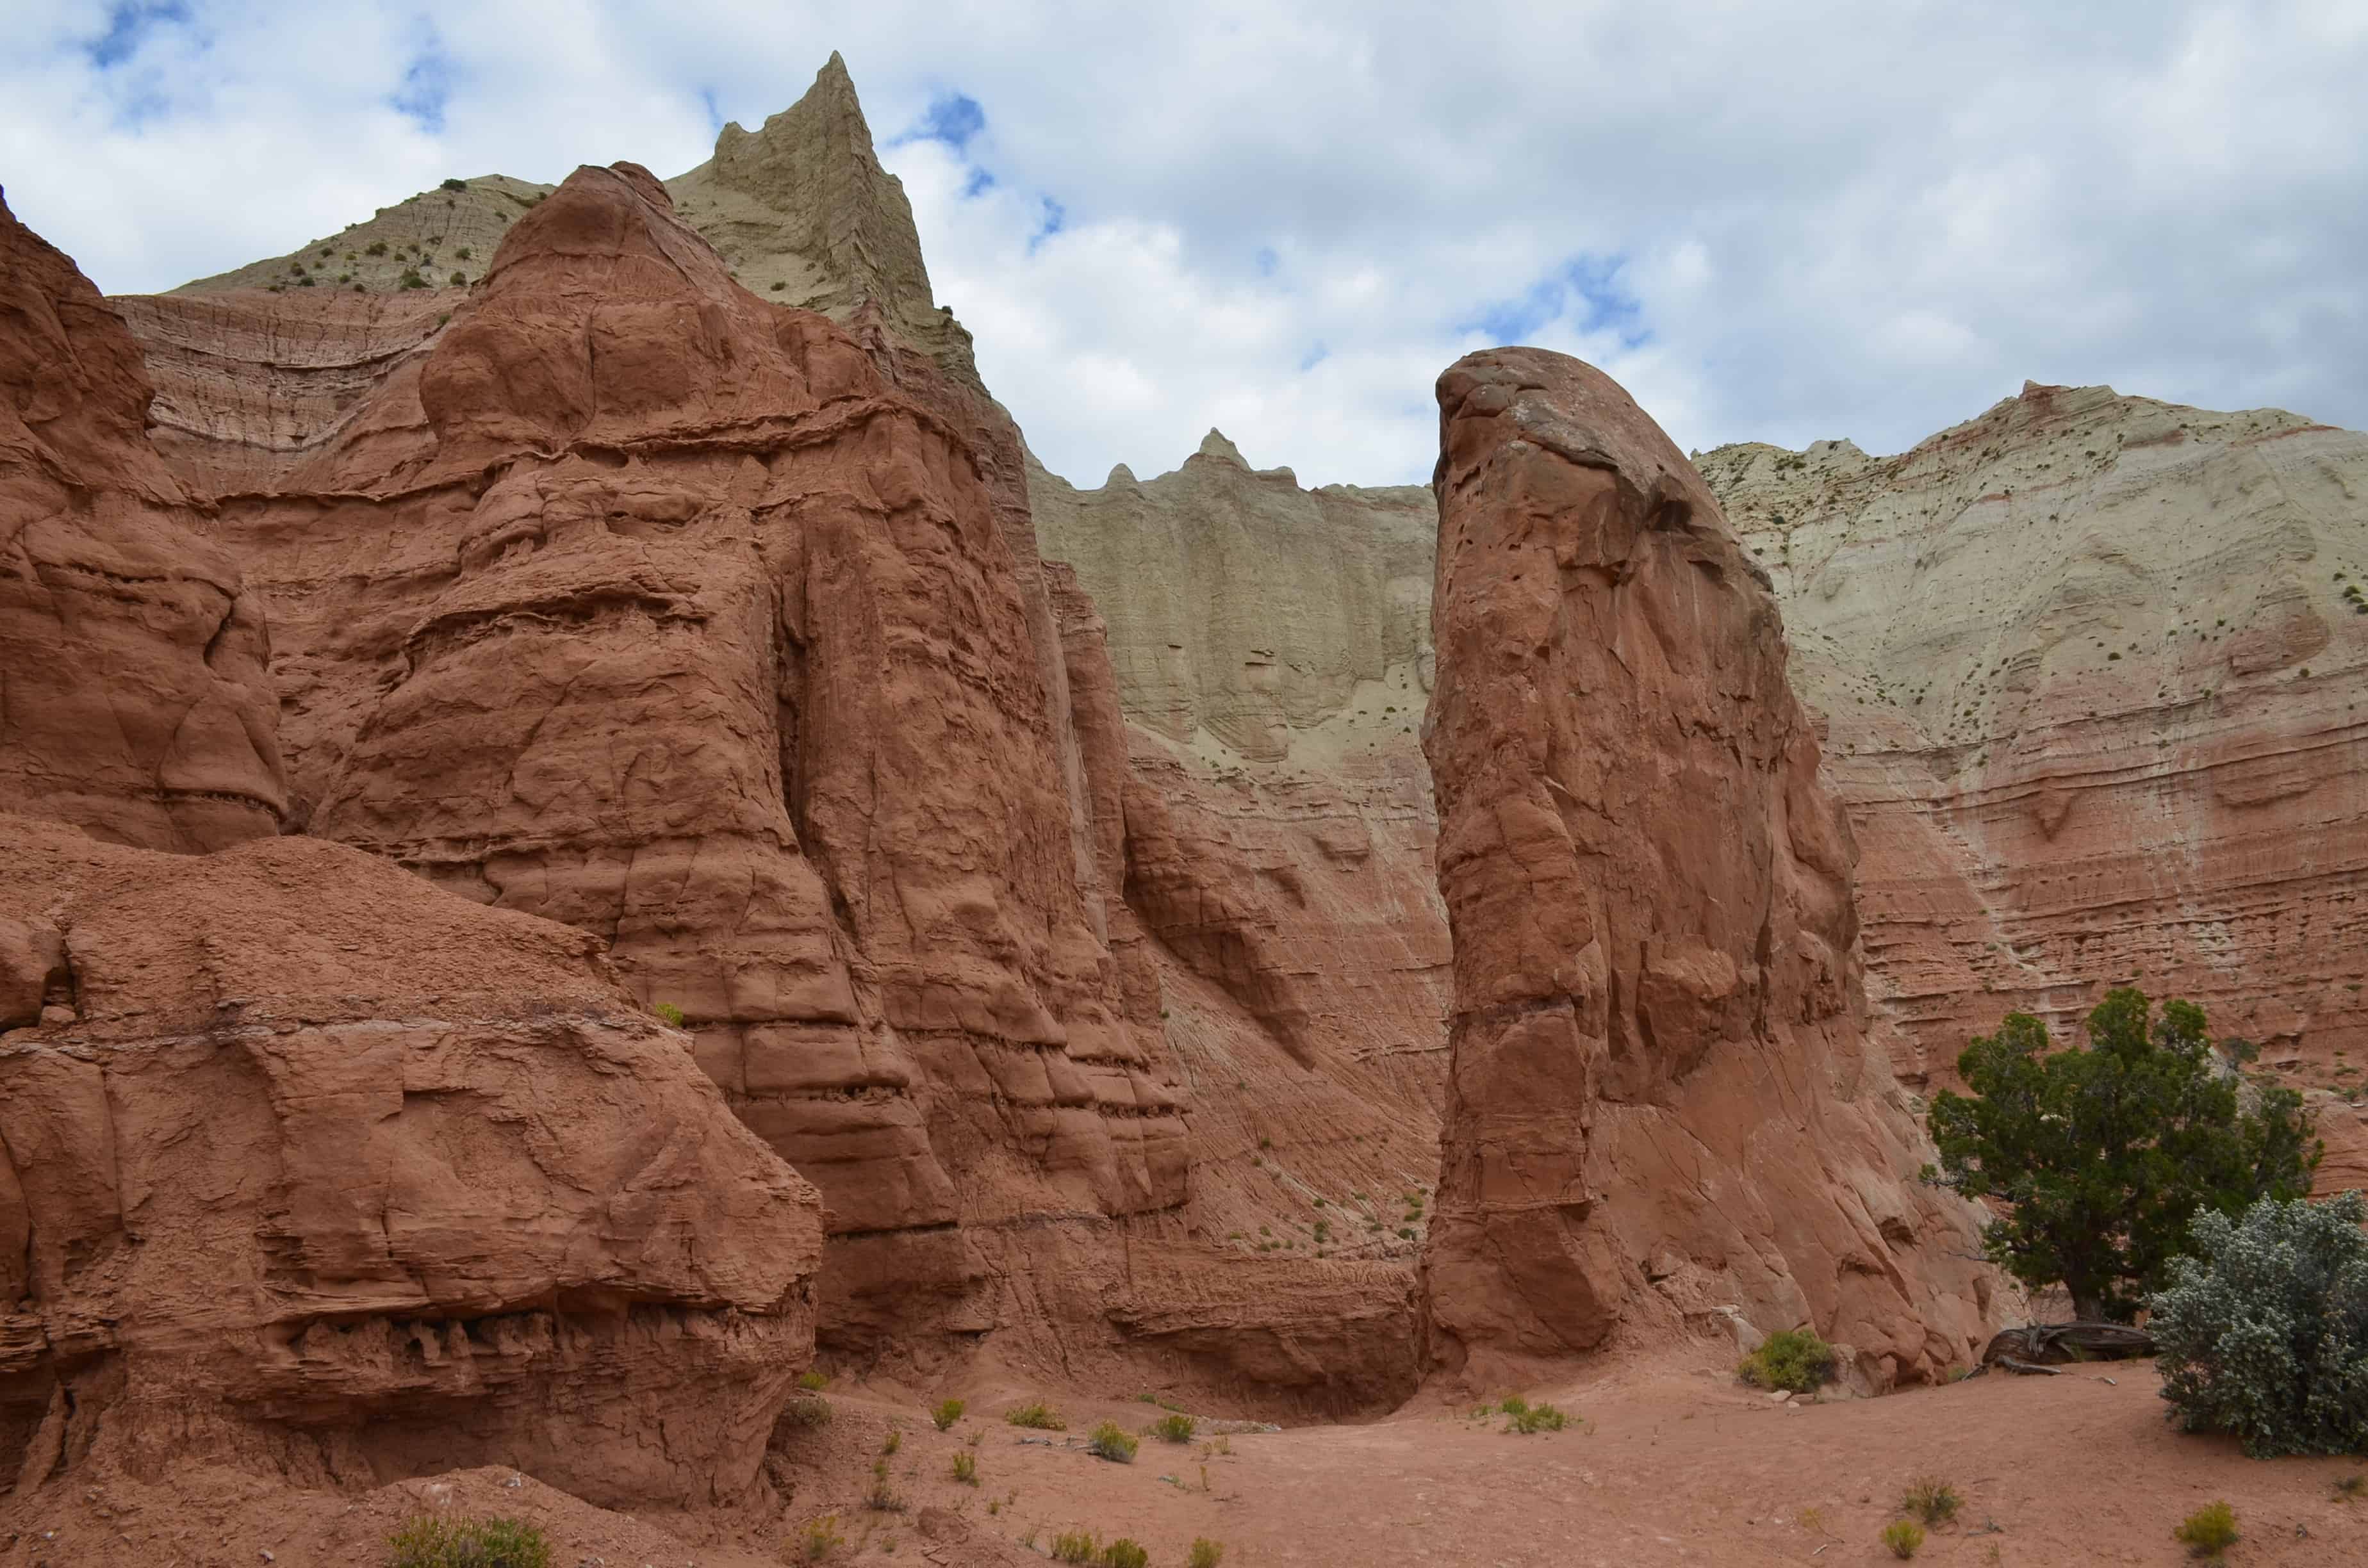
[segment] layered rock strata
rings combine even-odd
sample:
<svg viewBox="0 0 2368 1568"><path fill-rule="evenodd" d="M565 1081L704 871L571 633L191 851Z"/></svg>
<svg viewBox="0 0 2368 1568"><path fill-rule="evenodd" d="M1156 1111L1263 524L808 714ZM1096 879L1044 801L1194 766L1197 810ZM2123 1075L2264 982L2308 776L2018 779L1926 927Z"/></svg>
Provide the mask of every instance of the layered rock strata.
<svg viewBox="0 0 2368 1568"><path fill-rule="evenodd" d="M199 1454L308 1483L376 1482L464 1463L524 1465L590 1497L633 1504L731 1501L757 1489L767 1435L813 1344L821 1206L814 1191L734 1119L678 1034L657 1026L619 983L597 939L564 926L482 909L348 847L273 835L287 809L263 605L145 437L148 391L127 330L71 265L0 210L0 382L9 389L0 447L0 533L14 551L0 596L0 1472L23 1494L86 1462L158 1478Z"/></svg>
<svg viewBox="0 0 2368 1568"><path fill-rule="evenodd" d="M812 1346L820 1227L814 1191L734 1119L675 1034L638 1007L583 932L449 898L384 861L314 839L278 838L191 858L105 846L63 827L0 813L0 950L13 932L48 949L40 986L0 1004L0 1469L23 1490L89 1460L154 1479L200 1453L307 1483L372 1483L471 1463L518 1466L585 1497L613 1504L731 1502L756 1488L767 1435Z"/></svg>
<svg viewBox="0 0 2368 1568"><path fill-rule="evenodd" d="M1786 648L1774 598L1692 468L1617 385L1589 366L1536 349L1470 355L1441 376L1440 538L1433 619L1439 680L1424 733L1442 820L1438 872L1454 938L1455 992L1439 1205L1422 1262L1428 1356L1471 1377L1504 1358L1564 1355L1735 1309L1762 1331L1804 1324L1855 1348L1877 1382L1932 1381L1973 1358L1993 1313L1969 1208L1914 1180L1923 1150L1906 1101L1867 1040L1846 821L1819 788L1817 740L1786 683Z"/></svg>
<svg viewBox="0 0 2368 1568"><path fill-rule="evenodd" d="M0 809L39 812L120 843L181 850L211 848L279 832L289 805L276 741L278 715L262 613L231 554L197 538L198 509L147 441L145 425L152 392L138 347L121 322L69 259L26 229L0 201Z"/></svg>
<svg viewBox="0 0 2368 1568"><path fill-rule="evenodd" d="M1903 1075L1947 1075L1966 1036L2020 1007L2069 1030L2107 984L2133 983L2203 1005L2217 1031L2262 1043L2264 1060L2304 1083L2357 1092L2359 1074L2343 1061L2368 1049L2368 437L2271 410L2220 415L2089 388L2031 386L1976 418L1886 460L1830 441L1794 454L1759 445L1720 449L1702 470L1776 584L1796 638L1823 656L1804 663L1798 685L1833 725L1827 771L1862 832L1861 894L1874 993Z"/></svg>
<svg viewBox="0 0 2368 1568"><path fill-rule="evenodd" d="M583 169L514 225L481 287L418 353L400 360L334 436L260 494L222 494L213 531L242 556L272 607L296 813L312 833L370 849L470 898L593 931L636 994L685 1014L703 1064L746 1121L824 1190L833 1240L825 1324L836 1344L879 1352L902 1335L976 1334L1028 1312L998 1282L1030 1270L998 1253L1049 1220L1091 1226L1184 1203L1184 1136L1147 995L1130 1012L1111 950L1067 716L1058 631L1007 537L1019 446L924 358L747 293L641 169Z"/></svg>

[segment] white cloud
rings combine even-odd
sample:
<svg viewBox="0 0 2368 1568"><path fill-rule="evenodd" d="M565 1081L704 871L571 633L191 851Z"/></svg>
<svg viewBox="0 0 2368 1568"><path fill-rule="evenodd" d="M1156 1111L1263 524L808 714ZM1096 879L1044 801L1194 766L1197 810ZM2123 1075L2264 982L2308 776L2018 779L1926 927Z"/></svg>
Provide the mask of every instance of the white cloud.
<svg viewBox="0 0 2368 1568"><path fill-rule="evenodd" d="M631 157L668 175L704 159L718 112L751 124L796 97L832 47L845 51L889 164L908 182L939 294L973 329L985 376L1053 467L1089 483L1121 460L1144 474L1171 467L1216 423L1258 464L1291 464L1307 482L1420 480L1432 461L1431 379L1458 353L1503 331L1594 358L1627 383L1683 445L1846 435L1893 450L2036 380L2089 381L2219 407L2274 402L2338 424L2368 421L2368 13L2345 0L1984 6L1508 1L1485 9L1329 0L1115 7L1005 0L961 5L511 0L304 8L251 3L115 6L18 1L0 22L0 169L15 209L112 290L153 289L289 248L455 172L556 178L575 164ZM985 122L963 144L893 138L952 93L976 101Z"/></svg>

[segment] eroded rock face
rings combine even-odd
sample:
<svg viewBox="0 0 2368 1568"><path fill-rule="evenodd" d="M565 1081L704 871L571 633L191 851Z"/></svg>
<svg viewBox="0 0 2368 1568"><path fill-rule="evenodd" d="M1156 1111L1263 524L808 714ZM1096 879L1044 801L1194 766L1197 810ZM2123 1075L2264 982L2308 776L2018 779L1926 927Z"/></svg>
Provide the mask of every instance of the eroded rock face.
<svg viewBox="0 0 2368 1568"><path fill-rule="evenodd" d="M766 1436L812 1346L821 1208L813 1188L738 1123L691 1060L687 1040L646 1017L583 932L452 899L388 863L317 839L279 838L193 858L102 846L70 830L0 813L0 965L13 928L51 934L47 1021L0 1036L0 1467L24 1488L86 1460L155 1477L199 1454L312 1483L375 1483L469 1464L506 1464L608 1504L730 1502L757 1487Z"/></svg>
<svg viewBox="0 0 2368 1568"><path fill-rule="evenodd" d="M1052 614L1010 547L1000 475L1017 473L1017 437L999 454L984 412L920 358L746 292L641 169L583 169L517 222L472 301L266 494L224 494L217 527L272 603L297 810L313 833L371 850L471 898L593 931L638 995L683 1009L705 1066L748 1123L824 1190L834 1244L825 1324L835 1343L874 1351L985 1330L1028 1308L1002 1282L1025 1271L981 1236L1177 1210L1185 1199L1184 1133L1156 1033L1131 1016L1108 943Z"/></svg>
<svg viewBox="0 0 2368 1568"><path fill-rule="evenodd" d="M151 387L131 333L69 259L29 232L0 203L0 808L65 821L114 842L190 852L279 833L287 803L276 742L277 705L265 668L270 652L261 612L230 553L196 538L197 510L146 439Z"/></svg>
<svg viewBox="0 0 2368 1568"><path fill-rule="evenodd" d="M1990 1290L1967 1208L1917 1184L1918 1137L1904 1099L1867 1044L1845 819L1817 786L1817 742L1786 684L1784 637L1773 597L1695 472L1616 384L1589 366L1536 349L1470 355L1441 376L1440 540L1433 624L1440 676L1425 733L1441 816L1439 872L1454 938L1455 1005L1440 1194L1422 1267L1428 1355L1440 1367L1576 1352L1735 1306L1761 1330L1804 1324L1859 1349L1878 1381L1930 1381L1969 1359L1988 1324Z"/></svg>
<svg viewBox="0 0 2368 1568"><path fill-rule="evenodd" d="M1964 1041L2013 1009L2033 1011L2067 1034L2109 985L2134 983L2204 1006L2216 1032L2260 1042L2263 1061L2305 1086L2342 1086L2334 1071L2368 1043L2361 878L2368 869L2368 437L2271 409L2224 415L2089 388L2037 386L1892 459L1828 441L1797 453L1748 445L1709 453L1702 470L1777 585L1804 659L1795 684L1832 724L1827 770L1861 832L1861 891L1874 999L1903 1075L1949 1081Z"/></svg>

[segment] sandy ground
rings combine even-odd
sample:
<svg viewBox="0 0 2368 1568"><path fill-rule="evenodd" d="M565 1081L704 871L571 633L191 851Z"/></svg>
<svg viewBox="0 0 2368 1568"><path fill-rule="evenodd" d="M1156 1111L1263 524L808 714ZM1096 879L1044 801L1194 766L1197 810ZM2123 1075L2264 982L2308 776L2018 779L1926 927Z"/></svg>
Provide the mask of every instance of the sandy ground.
<svg viewBox="0 0 2368 1568"><path fill-rule="evenodd" d="M1164 1413L1140 1402L1051 1398L1068 1431L1026 1432L998 1419L1027 1390L976 1390L970 1414L949 1433L934 1431L917 1397L834 1387L826 1426L784 1426L768 1466L780 1503L732 1515L638 1518L598 1509L507 1471L481 1470L350 1495L296 1491L201 1468L165 1486L70 1477L0 1509L0 1566L108 1568L152 1564L381 1567L387 1532L423 1506L522 1516L551 1532L555 1568L728 1568L804 1561L807 1526L821 1519L839 1540L825 1561L983 1564L1041 1562L1059 1530L1136 1539L1157 1565L1182 1564L1195 1537L1223 1543L1227 1568L1273 1564L1879 1564L1894 1561L1877 1539L1907 1483L1926 1474L1948 1481L1966 1500L1957 1523L1933 1531L1917 1561L1942 1564L2178 1564L2187 1559L2169 1532L2184 1515L2215 1499L2233 1505L2243 1534L2231 1565L2368 1563L2368 1500L2343 1502L2333 1483L2364 1466L2342 1460L2248 1461L2227 1441L2181 1436L2167 1426L2147 1363L2076 1367L2053 1379L1993 1376L1874 1401L1775 1405L1705 1358L1680 1357L1621 1368L1563 1386L1523 1390L1572 1414L1570 1429L1525 1437L1431 1401L1371 1425L1230 1434L1178 1447L1145 1436L1133 1464L1110 1464L1085 1452L1084 1435L1100 1418L1140 1429ZM883 1456L896 1508L867 1506ZM975 1460L977 1486L953 1480L957 1453Z"/></svg>

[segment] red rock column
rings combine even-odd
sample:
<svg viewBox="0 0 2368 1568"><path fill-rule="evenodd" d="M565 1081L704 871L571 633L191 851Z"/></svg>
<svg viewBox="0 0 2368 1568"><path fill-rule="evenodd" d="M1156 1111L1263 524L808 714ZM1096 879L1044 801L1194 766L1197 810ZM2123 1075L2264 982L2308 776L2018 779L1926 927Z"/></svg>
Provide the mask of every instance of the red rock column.
<svg viewBox="0 0 2368 1568"><path fill-rule="evenodd" d="M1817 744L1785 680L1785 643L1772 598L1693 469L1615 383L1586 364L1534 349L1469 356L1441 377L1440 533L1433 616L1440 674L1424 735L1440 812L1439 873L1454 943L1455 1005L1440 1186L1422 1271L1427 1355L1451 1370L1472 1356L1544 1357L1589 1350L1622 1333L1810 1326L1857 1347L1874 1380L1930 1377L1972 1351L1990 1302L1964 1207L1913 1182L1922 1153L1908 1107L1867 1052L1845 822L1816 787Z"/></svg>

